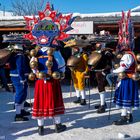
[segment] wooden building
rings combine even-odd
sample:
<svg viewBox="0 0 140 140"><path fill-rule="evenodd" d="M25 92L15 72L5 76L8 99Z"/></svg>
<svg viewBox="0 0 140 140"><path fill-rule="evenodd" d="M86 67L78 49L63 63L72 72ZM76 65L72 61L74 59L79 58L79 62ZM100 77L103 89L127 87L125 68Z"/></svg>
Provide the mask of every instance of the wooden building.
<svg viewBox="0 0 140 140"><path fill-rule="evenodd" d="M77 15L76 21L93 21L94 28L94 32L97 32L98 33L103 30L108 31L109 31L111 35L116 35L117 37L119 29L119 25L118 23L121 18L121 12L116 12L118 13L107 13L101 14L103 13L99 14L86 14L81 16L79 14L79 16ZM132 12L131 15L131 19L134 25L135 42L135 49L136 51L140 51L139 46L140 48L140 12Z"/></svg>
<svg viewBox="0 0 140 140"><path fill-rule="evenodd" d="M118 33L119 28L118 26L118 22L121 18L121 12L117 12L115 13L110 13L92 14L77 14L75 13L72 15L77 16L77 17L75 21L83 21L81 22L88 21L93 21L93 33L95 32L99 33L101 30L105 30L110 32L111 35L117 35ZM2 35L4 34L8 34L10 32L20 32L18 33L24 32L28 32L25 28L25 22L23 17L19 16L1 16L0 19L0 43L2 43ZM138 12L132 12L131 15L132 22L134 23L135 39L136 47L137 51L139 46L140 46L140 13Z"/></svg>

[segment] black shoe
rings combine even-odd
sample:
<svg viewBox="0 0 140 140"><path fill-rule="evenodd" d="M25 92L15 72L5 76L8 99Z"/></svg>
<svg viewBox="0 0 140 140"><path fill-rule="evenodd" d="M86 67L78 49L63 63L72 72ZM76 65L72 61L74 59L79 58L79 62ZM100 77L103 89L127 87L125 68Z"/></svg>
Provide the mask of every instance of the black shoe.
<svg viewBox="0 0 140 140"><path fill-rule="evenodd" d="M72 102L76 104L81 103L81 100L79 96L77 99L78 100L76 100Z"/></svg>
<svg viewBox="0 0 140 140"><path fill-rule="evenodd" d="M86 105L86 100L85 99L81 99L80 105Z"/></svg>
<svg viewBox="0 0 140 140"><path fill-rule="evenodd" d="M105 105L103 105L99 107L97 111L97 113L101 114L99 113L105 113Z"/></svg>
<svg viewBox="0 0 140 140"><path fill-rule="evenodd" d="M133 122L133 117L131 113L127 115L127 122L129 123Z"/></svg>
<svg viewBox="0 0 140 140"><path fill-rule="evenodd" d="M29 103L25 101L24 103L24 107L32 107L32 104Z"/></svg>
<svg viewBox="0 0 140 140"><path fill-rule="evenodd" d="M67 127L65 126L67 125L63 125L60 123L61 124L56 124L55 127L55 132L58 133L65 131Z"/></svg>
<svg viewBox="0 0 140 140"><path fill-rule="evenodd" d="M16 114L15 119L15 121L28 121L29 119L28 118L23 116L20 114Z"/></svg>
<svg viewBox="0 0 140 140"><path fill-rule="evenodd" d="M96 104L98 105L94 105L96 106L93 108L98 109L100 109L98 108L102 106L100 104ZM107 105L105 101L105 106L104 104L105 108L107 108Z"/></svg>
<svg viewBox="0 0 140 140"><path fill-rule="evenodd" d="M120 116L122 117L118 120L113 122L114 125L124 125L128 124L127 120L128 122L127 116Z"/></svg>
<svg viewBox="0 0 140 140"><path fill-rule="evenodd" d="M42 136L43 134L44 136L44 126L38 126L38 134Z"/></svg>
<svg viewBox="0 0 140 140"><path fill-rule="evenodd" d="M21 111L21 115L24 116L26 116L30 115L30 112L28 112L23 109Z"/></svg>

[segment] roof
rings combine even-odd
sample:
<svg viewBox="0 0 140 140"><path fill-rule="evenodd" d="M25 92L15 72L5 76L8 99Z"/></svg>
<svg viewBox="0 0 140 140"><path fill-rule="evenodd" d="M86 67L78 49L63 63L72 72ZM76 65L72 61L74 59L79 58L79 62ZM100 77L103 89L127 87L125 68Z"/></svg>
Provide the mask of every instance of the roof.
<svg viewBox="0 0 140 140"><path fill-rule="evenodd" d="M76 21L93 21L96 25L96 23L98 24L103 23L101 24L112 23L118 23L119 19L120 21L121 16L121 12L113 12L111 13L99 13L87 14L73 13L73 16L77 16ZM10 27L21 26L25 26L25 21L23 16L0 16L0 27L8 27L6 26ZM134 23L139 23L140 21L140 13L138 12L132 12L131 14L131 18ZM9 22L10 20L10 24Z"/></svg>
<svg viewBox="0 0 140 140"><path fill-rule="evenodd" d="M132 9L130 10L133 12L140 12L140 6L138 6Z"/></svg>

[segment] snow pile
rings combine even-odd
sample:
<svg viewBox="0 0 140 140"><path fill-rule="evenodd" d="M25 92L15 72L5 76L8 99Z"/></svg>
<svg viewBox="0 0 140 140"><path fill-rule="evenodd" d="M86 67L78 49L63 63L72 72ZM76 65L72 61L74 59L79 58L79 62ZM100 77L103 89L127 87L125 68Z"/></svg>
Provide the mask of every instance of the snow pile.
<svg viewBox="0 0 140 140"><path fill-rule="evenodd" d="M130 10L133 12L140 12L140 6L138 6L132 9Z"/></svg>
<svg viewBox="0 0 140 140"><path fill-rule="evenodd" d="M107 108L106 112L102 114L97 114L95 108L94 108L96 104L100 103L99 98L99 96L97 88L91 88L90 95L90 109L88 102L89 96L88 88L86 88L87 105L85 106L81 106L72 102L76 99L75 96L74 88L69 85L62 85L62 88L65 106L66 107L66 111L65 115L62 115L62 122L67 125L67 130L61 133L54 133L54 126L52 120L53 119L49 119L45 120L45 128L44 133L46 133L42 137L38 135L37 127L37 123L36 120L31 119L31 115L30 117L29 115L30 119L28 122L14 122L15 110L13 110L13 94L11 93L5 92L0 89L0 140L56 140L117 140L121 138L125 138L128 140L140 140L140 120L139 113L140 115L140 110L135 110L133 114L134 120L135 121L131 124L122 126L118 126L112 125L112 122L120 117L120 111L116 109L113 103L112 104L111 115L109 120L108 116L109 118L109 110L111 93L108 89L106 95ZM31 97L31 101L33 102L33 92L34 88L30 87L28 91L28 100L26 101L30 102L29 96L30 97ZM129 136L130 138L126 138L126 136ZM31 111L30 107L28 110Z"/></svg>
<svg viewBox="0 0 140 140"><path fill-rule="evenodd" d="M85 14L79 13L73 13L73 17L78 16L82 18L89 17L120 17L122 16L122 12L121 11L119 12L102 13L89 13ZM4 11L0 11L0 20L22 20L24 19L23 16L13 16L13 13L11 12ZM135 16L140 16L140 6L138 6L130 10L132 11L131 15L132 17ZM68 14L63 14L66 15Z"/></svg>

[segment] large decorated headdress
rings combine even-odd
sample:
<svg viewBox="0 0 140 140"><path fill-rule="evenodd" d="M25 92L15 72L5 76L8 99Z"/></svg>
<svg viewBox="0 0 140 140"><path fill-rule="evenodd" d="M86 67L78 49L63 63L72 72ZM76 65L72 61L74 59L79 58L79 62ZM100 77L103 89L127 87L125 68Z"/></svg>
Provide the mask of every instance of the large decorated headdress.
<svg viewBox="0 0 140 140"><path fill-rule="evenodd" d="M26 29L30 31L29 33L24 35L25 38L40 46L43 46L54 47L58 45L59 45L58 41L66 41L72 38L71 37L71 36L65 33L68 31L72 29L71 25L75 18L76 17L72 17L72 14L64 15L61 14L63 13L59 13L52 8L54 7L50 5L49 2L48 2L44 11L41 12L40 10L38 13L38 17L32 16L34 17L24 17L26 21Z"/></svg>
<svg viewBox="0 0 140 140"><path fill-rule="evenodd" d="M131 11L128 11L126 14L123 10L122 12L122 17L120 21L119 22L119 31L118 35L119 39L118 42L118 48L116 49L121 50L128 49L133 50L135 46L134 43L134 31L133 24L131 20L131 16L130 15Z"/></svg>

